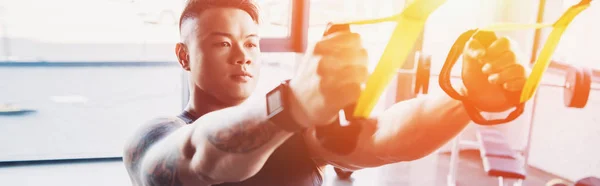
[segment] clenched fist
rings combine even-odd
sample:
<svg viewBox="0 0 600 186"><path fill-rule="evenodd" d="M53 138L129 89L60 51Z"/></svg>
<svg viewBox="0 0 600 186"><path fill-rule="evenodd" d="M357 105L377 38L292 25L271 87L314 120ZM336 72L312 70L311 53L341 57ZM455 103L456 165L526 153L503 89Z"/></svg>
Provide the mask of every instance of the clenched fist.
<svg viewBox="0 0 600 186"><path fill-rule="evenodd" d="M335 120L340 110L349 105L357 101L362 90L362 86L366 81L368 77L368 58L366 50L363 48L360 35L349 32L337 32L326 36L321 40L315 44L313 48L308 50L301 63L294 78L290 81L290 86L295 99L291 105L293 118L306 127L330 124Z"/></svg>
<svg viewBox="0 0 600 186"><path fill-rule="evenodd" d="M513 48L511 41L505 37L496 38L494 33L480 31L472 38L480 38L468 41L465 47L463 55L463 62L462 77L467 96L475 105L475 106L483 111L492 112L498 112L505 111L515 106L519 103L520 94L526 81L526 71L524 66L518 62L516 52ZM492 43L486 46L487 41ZM482 34L486 36L479 35L477 34Z"/></svg>

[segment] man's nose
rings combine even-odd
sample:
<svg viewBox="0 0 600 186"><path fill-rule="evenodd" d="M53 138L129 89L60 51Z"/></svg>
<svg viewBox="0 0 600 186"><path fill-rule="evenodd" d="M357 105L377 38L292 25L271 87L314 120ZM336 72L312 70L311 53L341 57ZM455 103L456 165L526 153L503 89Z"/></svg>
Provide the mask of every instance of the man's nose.
<svg viewBox="0 0 600 186"><path fill-rule="evenodd" d="M236 60L235 63L240 65L244 65L244 64L248 65L252 63L252 60L251 59L247 57L242 57L244 58L239 58L239 60Z"/></svg>
<svg viewBox="0 0 600 186"><path fill-rule="evenodd" d="M242 47L237 47L237 51L235 53L234 59L234 63L238 65L244 65L244 64L248 65L252 63L252 60L250 56L248 51L244 51L246 50Z"/></svg>

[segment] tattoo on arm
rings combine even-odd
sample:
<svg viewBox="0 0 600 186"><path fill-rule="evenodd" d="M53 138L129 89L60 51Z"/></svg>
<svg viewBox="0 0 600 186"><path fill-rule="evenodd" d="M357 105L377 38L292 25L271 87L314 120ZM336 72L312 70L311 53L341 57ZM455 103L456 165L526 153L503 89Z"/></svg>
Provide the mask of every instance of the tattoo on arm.
<svg viewBox="0 0 600 186"><path fill-rule="evenodd" d="M149 170L145 173L147 185L150 186L183 186L182 182L179 180L177 172L177 162L179 153L174 152L170 154L166 158L162 159L158 162Z"/></svg>
<svg viewBox="0 0 600 186"><path fill-rule="evenodd" d="M278 132L283 131L278 127L268 121L262 122L247 122L232 126L228 128L224 128L212 133L208 136L208 140L217 148L223 151L231 153L245 153L250 152L259 148L271 140Z"/></svg>
<svg viewBox="0 0 600 186"><path fill-rule="evenodd" d="M144 155L152 145L161 139L184 125L168 120L162 120L164 121L159 121L142 131L140 133L127 150L123 158L127 169L134 183L140 183L144 182L139 175L142 161ZM153 170L158 176L164 180L166 174L170 169L174 176L175 174L175 163L177 159L177 154L174 152L160 162L157 162ZM145 180L152 181L158 180L147 174L143 174L146 176ZM174 183L178 183L177 177L172 177ZM158 184L162 186L167 184ZM150 185L156 185L155 183ZM178 184L171 184L174 185Z"/></svg>

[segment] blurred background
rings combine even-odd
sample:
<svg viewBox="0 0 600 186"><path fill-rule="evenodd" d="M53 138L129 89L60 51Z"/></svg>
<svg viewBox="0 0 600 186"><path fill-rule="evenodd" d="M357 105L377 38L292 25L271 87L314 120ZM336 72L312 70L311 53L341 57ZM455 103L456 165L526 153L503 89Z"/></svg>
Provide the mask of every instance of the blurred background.
<svg viewBox="0 0 600 186"><path fill-rule="evenodd" d="M131 185L120 159L124 142L138 126L154 117L177 115L187 102L186 75L178 65L174 51L175 43L179 41L178 20L185 0L1 0L0 8L0 185ZM555 177L573 182L587 176L600 176L600 93L592 91L586 109L567 108L563 104L563 89L555 86L540 86L536 99L528 102L525 113L516 120L495 128L507 136L508 142L514 150L527 153L528 172L538 175L525 181L525 185L539 185ZM261 11L261 47L264 67L257 95L270 89L280 80L290 77L304 49L320 39L327 23L331 22L384 17L401 12L408 2L403 0L258 0ZM437 77L450 48L459 34L469 29L500 22L534 23L539 21L551 23L578 0L449 0L430 16L416 47L403 68L409 69L414 67L412 58L417 54L431 56L431 73L430 94L443 94L437 82ZM449 155L451 142L437 152L421 160L357 171L350 181L338 179L330 166L326 178L327 185L446 185L450 161ZM553 85L564 84L565 65L600 69L600 27L596 19L600 17L600 4L594 2L591 7L576 18L565 33L553 57L554 64L544 76L543 83ZM375 67L395 25L393 22L353 27L353 31L361 33L371 59L370 67ZM538 31L530 30L498 32L511 38L518 44L524 63L532 64L551 28ZM458 176L459 185L478 185L468 180L479 179L484 183L496 184L495 178L486 177L481 164L475 156L475 160L460 161ZM411 77L398 76L379 101L375 114L393 103L414 97L402 82ZM476 125L472 123L461 135L462 140L476 140ZM459 148L466 151L469 145ZM482 178L471 178L479 174Z"/></svg>

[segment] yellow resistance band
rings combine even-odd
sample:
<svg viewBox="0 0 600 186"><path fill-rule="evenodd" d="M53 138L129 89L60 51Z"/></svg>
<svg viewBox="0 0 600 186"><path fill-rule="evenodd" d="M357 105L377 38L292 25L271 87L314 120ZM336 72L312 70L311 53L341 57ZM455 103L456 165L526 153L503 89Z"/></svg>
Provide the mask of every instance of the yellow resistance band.
<svg viewBox="0 0 600 186"><path fill-rule="evenodd" d="M348 22L344 23L335 23L337 24L360 25L369 24L373 24L392 21L397 23L395 28L378 63L373 72L368 78L365 89L361 94L356 105L353 115L357 118L368 118L383 91L395 75L395 72L404 64L418 37L421 33L424 27L426 21L430 14L436 10L440 6L446 2L446 0L415 0L410 4L399 14L389 17L374 19Z"/></svg>
<svg viewBox="0 0 600 186"><path fill-rule="evenodd" d="M394 76L397 69L403 65L409 53L412 49L430 14L440 6L446 2L446 0L415 0L410 4L399 14L392 16L383 18L348 22L339 24L357 25L372 24L395 21L397 24L387 45L373 73L369 77L367 81L366 88L361 94L354 111L354 116L358 118L368 118L383 91ZM539 56L534 65L532 73L527 80L520 99L522 103L530 99L539 85L543 73L549 64L549 60L555 49L562 35L571 21L581 12L589 7L591 0L582 0L580 3L571 7L564 13L560 19L553 24L528 24L506 23L490 25L479 30L496 31L527 29L539 29L552 26L553 30L547 39L545 44Z"/></svg>
<svg viewBox="0 0 600 186"><path fill-rule="evenodd" d="M491 31L504 31L509 30L534 29L539 29L549 27L553 27L552 31L549 35L539 55L534 64L532 71L525 84L520 98L520 103L524 103L533 97L541 81L542 75L546 70L550 63L550 59L565 30L566 30L568 26L577 15L589 7L591 0L582 0L577 4L572 6L566 11L563 14L554 24L544 24L540 23L536 24L527 24L505 23L491 25L478 30Z"/></svg>

